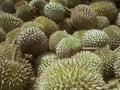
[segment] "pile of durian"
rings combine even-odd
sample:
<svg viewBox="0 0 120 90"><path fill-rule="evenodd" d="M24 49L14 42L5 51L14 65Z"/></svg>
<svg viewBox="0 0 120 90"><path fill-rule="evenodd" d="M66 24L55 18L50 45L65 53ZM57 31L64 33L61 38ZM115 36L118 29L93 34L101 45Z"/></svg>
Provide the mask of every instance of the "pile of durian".
<svg viewBox="0 0 120 90"><path fill-rule="evenodd" d="M120 90L120 9L117 0L0 0L0 90Z"/></svg>

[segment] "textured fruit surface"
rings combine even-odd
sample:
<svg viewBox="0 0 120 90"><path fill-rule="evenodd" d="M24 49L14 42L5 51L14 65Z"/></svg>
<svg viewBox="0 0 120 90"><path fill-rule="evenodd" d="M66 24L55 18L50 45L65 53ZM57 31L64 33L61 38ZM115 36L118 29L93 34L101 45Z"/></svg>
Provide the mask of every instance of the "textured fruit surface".
<svg viewBox="0 0 120 90"><path fill-rule="evenodd" d="M66 38L70 36L66 31L58 31L54 32L50 37L49 40L49 47L52 52L55 52L56 50L56 48L59 42L64 38Z"/></svg>
<svg viewBox="0 0 120 90"><path fill-rule="evenodd" d="M23 90L23 89L29 81L30 79L32 67L31 66L27 61L25 61L18 63L20 62L16 62L9 60L0 60L0 83L1 81L0 86L0 90Z"/></svg>
<svg viewBox="0 0 120 90"><path fill-rule="evenodd" d="M108 36L105 32L98 29L91 29L93 30L89 30L85 32L82 38L83 47L103 47L108 44L109 37Z"/></svg>
<svg viewBox="0 0 120 90"><path fill-rule="evenodd" d="M86 5L80 5L76 6L76 7L72 9L71 16L71 22L74 27L78 29L87 29L94 28L97 24L97 17L95 12L90 6Z"/></svg>
<svg viewBox="0 0 120 90"><path fill-rule="evenodd" d="M65 9L63 5L59 3L48 3L44 8L44 12L45 16L46 16L53 20L57 22L59 22L63 20L65 15Z"/></svg>
<svg viewBox="0 0 120 90"><path fill-rule="evenodd" d="M30 28L26 28L22 29L20 33L18 34L17 39L17 43L21 46L22 52L29 54L37 55L42 53L48 50L48 39L46 35L45 35L43 31L42 33L42 30L37 27L28 27Z"/></svg>
<svg viewBox="0 0 120 90"><path fill-rule="evenodd" d="M59 29L58 25L53 21L52 20L48 18L43 16L40 16L36 18L35 21L36 22L44 26L44 31L43 31L47 36L48 37L53 33L56 31L60 30Z"/></svg>
<svg viewBox="0 0 120 90"><path fill-rule="evenodd" d="M0 42L1 42L5 41L5 37L6 35L5 31L1 28L0 29Z"/></svg>
<svg viewBox="0 0 120 90"><path fill-rule="evenodd" d="M56 90L54 89L59 90L100 90L104 89L101 87L105 84L103 80L101 75L91 67L88 66L88 63L76 61L74 60L70 60L66 59L68 60L59 61L55 63L54 63L49 67L45 71L41 77L37 78L35 86L35 90Z"/></svg>
<svg viewBox="0 0 120 90"><path fill-rule="evenodd" d="M95 2L89 5L91 6L89 7L93 8L98 16L105 16L109 19L110 23L114 18L115 20L115 18L117 15L117 9L114 3L113 3L109 1L97 1L99 2Z"/></svg>
<svg viewBox="0 0 120 90"><path fill-rule="evenodd" d="M13 29L14 29L21 26L23 23L24 22L20 19L16 17L11 14L6 13L2 12L0 14L0 25L6 33L12 30Z"/></svg>
<svg viewBox="0 0 120 90"><path fill-rule="evenodd" d="M62 58L69 57L70 57L76 53L81 50L81 43L79 39L72 37L67 37L69 38L65 38L61 40L58 44L56 48L56 54L59 55L57 56Z"/></svg>

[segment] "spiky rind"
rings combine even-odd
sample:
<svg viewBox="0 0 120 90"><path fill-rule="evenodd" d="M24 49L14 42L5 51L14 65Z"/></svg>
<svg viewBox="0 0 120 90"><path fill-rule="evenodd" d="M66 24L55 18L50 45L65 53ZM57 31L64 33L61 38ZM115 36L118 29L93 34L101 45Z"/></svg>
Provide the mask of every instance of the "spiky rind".
<svg viewBox="0 0 120 90"><path fill-rule="evenodd" d="M70 57L76 53L81 50L81 44L80 40L71 36L72 37L63 38L58 44L56 48L56 54L59 55L57 56L62 58L69 57Z"/></svg>
<svg viewBox="0 0 120 90"><path fill-rule="evenodd" d="M98 16L105 16L109 19L110 23L113 19L115 19L116 16L118 11L117 10L117 9L114 3L109 1L99 1L95 2L94 1L91 5L90 3L90 7L93 8Z"/></svg>
<svg viewBox="0 0 120 90"><path fill-rule="evenodd" d="M102 88L104 84L105 84L101 75L91 67L88 66L88 63L84 62L84 59L83 62L76 61L76 60L67 59L62 61L61 60L52 64L51 66L47 68L43 74L39 77L37 78L35 86L35 90L55 90L53 89L62 90L91 90L89 89L94 90L100 90L104 89Z"/></svg>
<svg viewBox="0 0 120 90"><path fill-rule="evenodd" d="M118 27L115 25L111 25L107 27L102 30L105 31L109 37L110 38L108 44L109 44L111 49L114 50L118 47L120 46L120 31L119 27Z"/></svg>
<svg viewBox="0 0 120 90"><path fill-rule="evenodd" d="M6 33L16 28L21 26L23 23L24 22L20 19L16 17L11 14L1 12L0 15L0 25Z"/></svg>
<svg viewBox="0 0 120 90"><path fill-rule="evenodd" d="M103 47L108 44L109 37L108 36L105 32L98 29L91 29L93 30L89 30L85 32L82 38L82 41L83 47Z"/></svg>
<svg viewBox="0 0 120 90"><path fill-rule="evenodd" d="M59 22L63 20L65 15L65 9L63 5L59 3L49 3L47 4L46 4L44 8L44 12L45 16L46 16L54 21Z"/></svg>
<svg viewBox="0 0 120 90"><path fill-rule="evenodd" d="M47 36L48 37L53 33L56 31L60 30L59 29L58 25L53 21L52 20L48 18L43 16L40 16L36 18L35 21L36 22L44 26L44 31L43 31Z"/></svg>
<svg viewBox="0 0 120 90"><path fill-rule="evenodd" d="M90 6L86 5L80 5L76 6L76 7L72 9L71 16L71 22L74 27L78 29L87 29L94 28L97 24L97 17L95 12Z"/></svg>
<svg viewBox="0 0 120 90"><path fill-rule="evenodd" d="M28 82L29 82L32 70L32 68L30 64L25 60L21 62L15 62L10 60L6 60L2 59L4 60L0 60L0 83L1 81L0 85L0 89L3 90L21 90L25 87Z"/></svg>
<svg viewBox="0 0 120 90"><path fill-rule="evenodd" d="M68 38L66 37L71 36L65 31L57 31L55 32L50 36L49 41L49 47L52 52L56 52L56 48L58 43L64 38Z"/></svg>
<svg viewBox="0 0 120 90"><path fill-rule="evenodd" d="M21 30L22 31L18 34L17 38L17 42L21 47L22 52L29 54L38 55L44 52L48 51L48 39L46 35L45 35L43 31L42 33L42 30L37 27L28 27L30 28L25 28Z"/></svg>

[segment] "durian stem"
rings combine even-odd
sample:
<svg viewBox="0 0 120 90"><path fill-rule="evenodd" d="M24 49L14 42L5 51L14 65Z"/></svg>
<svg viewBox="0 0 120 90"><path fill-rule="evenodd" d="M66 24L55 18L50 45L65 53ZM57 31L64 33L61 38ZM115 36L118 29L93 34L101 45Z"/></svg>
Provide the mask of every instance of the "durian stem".
<svg viewBox="0 0 120 90"><path fill-rule="evenodd" d="M72 12L72 10L67 7L64 7L67 11Z"/></svg>

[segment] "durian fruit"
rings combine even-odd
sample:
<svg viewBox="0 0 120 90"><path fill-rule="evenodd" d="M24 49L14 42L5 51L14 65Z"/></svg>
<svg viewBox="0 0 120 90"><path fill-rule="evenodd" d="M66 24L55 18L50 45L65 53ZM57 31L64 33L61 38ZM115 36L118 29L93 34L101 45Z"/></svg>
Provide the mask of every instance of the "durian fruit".
<svg viewBox="0 0 120 90"><path fill-rule="evenodd" d="M82 4L78 5L74 8L72 9L71 14L71 22L73 26L77 29L89 29L94 28L97 24L97 17L95 12L90 6L86 5L80 5Z"/></svg>
<svg viewBox="0 0 120 90"><path fill-rule="evenodd" d="M6 59L8 60L2 59L4 60L0 60L0 83L1 81L0 86L0 90L23 90L23 89L27 84L28 83L29 83L31 77L32 69L31 64L28 63L28 61L22 59L22 62L17 62L13 61Z"/></svg>
<svg viewBox="0 0 120 90"><path fill-rule="evenodd" d="M36 27L30 27L28 28L22 28L19 34L18 34L16 42L20 45L22 52L28 54L33 54L31 55L36 56L44 52L48 51L48 39L44 32L42 32L42 30L40 28Z"/></svg>
<svg viewBox="0 0 120 90"><path fill-rule="evenodd" d="M47 2L44 0L31 0L29 3L29 5L36 8L38 16L39 15L43 15L44 13L44 6L45 6Z"/></svg>
<svg viewBox="0 0 120 90"><path fill-rule="evenodd" d="M18 8L17 7L16 13L17 17L21 18L23 21L28 21L34 18L36 13L36 12L35 8L30 6L31 5L25 4L27 5L23 5Z"/></svg>
<svg viewBox="0 0 120 90"><path fill-rule="evenodd" d="M50 0L50 3L59 3L63 5L64 6L68 6L69 2L68 4L69 0Z"/></svg>
<svg viewBox="0 0 120 90"><path fill-rule="evenodd" d="M37 76L40 76L43 71L49 66L50 66L52 62L57 61L58 57L53 53L49 52L45 52L47 53L42 53L44 54L40 55L36 58L36 63L35 61L36 65L35 67L37 68Z"/></svg>
<svg viewBox="0 0 120 90"><path fill-rule="evenodd" d="M82 40L82 38L84 34L87 30L78 30L73 33L73 37L75 37L81 40Z"/></svg>
<svg viewBox="0 0 120 90"><path fill-rule="evenodd" d="M0 42L1 42L5 41L5 37L6 35L5 31L0 27Z"/></svg>
<svg viewBox="0 0 120 90"><path fill-rule="evenodd" d="M115 58L117 58L116 53L109 49L109 47L105 47L100 49L96 51L95 50L95 54L96 54L100 57L103 62L103 76L105 81L107 82L109 80L114 78L115 77L114 68L113 69L114 63L117 59Z"/></svg>
<svg viewBox="0 0 120 90"><path fill-rule="evenodd" d="M53 21L60 22L65 18L65 11L66 11L63 5L59 3L49 3L47 4L46 4L44 8L44 12L45 16L53 20Z"/></svg>
<svg viewBox="0 0 120 90"><path fill-rule="evenodd" d="M53 21L52 20L48 18L43 16L40 16L36 18L35 21L36 22L44 26L44 31L43 31L47 36L48 37L53 33L56 31L60 30L59 29L58 25Z"/></svg>
<svg viewBox="0 0 120 90"><path fill-rule="evenodd" d="M32 26L33 27L37 27L44 31L43 28L44 30L44 26L43 25L36 22L35 22L30 21L23 23L21 27L22 28L28 28Z"/></svg>
<svg viewBox="0 0 120 90"><path fill-rule="evenodd" d="M21 26L23 23L24 22L20 19L16 17L11 14L6 13L2 12L0 14L0 25L6 33L16 28Z"/></svg>
<svg viewBox="0 0 120 90"><path fill-rule="evenodd" d="M83 48L84 47L96 47L100 48L106 46L108 43L109 38L107 34L105 32L98 29L93 29L86 31L83 36L82 39Z"/></svg>
<svg viewBox="0 0 120 90"><path fill-rule="evenodd" d="M103 62L99 56L92 52L88 51L82 51L77 53L70 58L75 59L82 61L83 60L85 62L89 62L89 65L92 65L92 67L97 67L96 70L96 71L100 71L98 72L102 74L100 75L103 75L103 69L104 65L103 67Z"/></svg>
<svg viewBox="0 0 120 90"><path fill-rule="evenodd" d="M49 41L49 45L50 51L55 53L56 52L56 48L59 42L64 38L66 38L70 36L70 34L69 34L65 31L57 31L55 32L50 36Z"/></svg>
<svg viewBox="0 0 120 90"><path fill-rule="evenodd" d="M109 44L111 49L114 50L118 47L120 46L120 31L119 27L118 27L115 25L111 25L107 27L102 30L105 31L109 37L110 39L109 40Z"/></svg>
<svg viewBox="0 0 120 90"><path fill-rule="evenodd" d="M110 25L110 23L108 19L106 18L108 17L102 16L97 16L97 22L98 20L97 27L98 29L102 29Z"/></svg>
<svg viewBox="0 0 120 90"><path fill-rule="evenodd" d="M44 71L41 76L36 79L34 87L34 90L103 90L103 85L104 87L105 82L104 82L102 77L101 74L97 73L99 72L97 71L90 66L88 66L89 63L84 62L84 60L81 62L75 60L67 59L65 60L64 60L52 63L52 65L46 69Z"/></svg>
<svg viewBox="0 0 120 90"><path fill-rule="evenodd" d="M61 29L59 30L67 30L65 31L71 34L73 33L71 22L72 21L68 18L65 18L60 24L59 28Z"/></svg>
<svg viewBox="0 0 120 90"><path fill-rule="evenodd" d="M116 21L116 25L120 28L120 13L119 13Z"/></svg>
<svg viewBox="0 0 120 90"><path fill-rule="evenodd" d="M56 49L56 54L59 56L57 57L64 58L70 57L76 53L81 50L82 46L81 48L81 41L80 40L76 38L71 36L71 37L64 38L57 44Z"/></svg>
<svg viewBox="0 0 120 90"><path fill-rule="evenodd" d="M109 1L96 1L98 2L94 2L90 4L90 6L93 10L94 9L98 16L106 16L109 20L110 22L114 20L117 15L117 11L118 12L116 7L114 3Z"/></svg>
<svg viewBox="0 0 120 90"><path fill-rule="evenodd" d="M10 1L6 1L2 3L0 7L1 10L8 13L14 13L15 12L14 3Z"/></svg>

